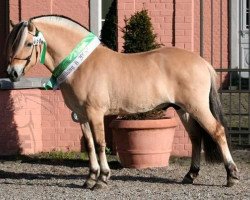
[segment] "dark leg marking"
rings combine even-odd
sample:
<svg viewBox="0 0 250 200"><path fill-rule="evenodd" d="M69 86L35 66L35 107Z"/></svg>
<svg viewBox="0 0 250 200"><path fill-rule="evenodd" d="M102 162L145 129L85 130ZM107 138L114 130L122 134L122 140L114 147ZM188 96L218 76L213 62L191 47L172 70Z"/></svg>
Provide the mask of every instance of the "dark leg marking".
<svg viewBox="0 0 250 200"><path fill-rule="evenodd" d="M199 175L199 172L200 168L196 166L191 166L189 171L185 176L183 179L182 183L185 184L193 184L194 179Z"/></svg>

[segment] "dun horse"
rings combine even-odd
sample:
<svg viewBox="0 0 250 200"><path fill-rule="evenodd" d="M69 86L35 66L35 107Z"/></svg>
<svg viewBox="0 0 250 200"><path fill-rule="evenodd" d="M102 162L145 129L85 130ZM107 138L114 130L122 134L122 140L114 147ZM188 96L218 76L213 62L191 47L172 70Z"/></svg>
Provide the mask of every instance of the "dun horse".
<svg viewBox="0 0 250 200"><path fill-rule="evenodd" d="M85 28L67 17L49 15L36 17L18 24L12 30L8 38L6 49L6 53L9 64L7 70L11 81L17 81L40 60L52 73L52 77L45 87L60 88L66 105L78 115L82 131L86 141L90 161L89 176L84 184L85 188L100 188L107 185L110 174L110 170L105 153L105 139L103 119L105 115L115 114L120 115L149 111L162 106L174 105L188 133L192 143L192 157L190 169L183 179L183 183L192 183L197 176L200 168L200 155L203 141L206 158L210 161L223 161L227 172L227 186L233 186L238 180L238 171L230 153L226 137L226 129L223 125L221 106L216 89L216 74L212 66L199 56L187 51L175 48L162 48L144 53L128 54L117 53L101 45L98 39Z"/></svg>

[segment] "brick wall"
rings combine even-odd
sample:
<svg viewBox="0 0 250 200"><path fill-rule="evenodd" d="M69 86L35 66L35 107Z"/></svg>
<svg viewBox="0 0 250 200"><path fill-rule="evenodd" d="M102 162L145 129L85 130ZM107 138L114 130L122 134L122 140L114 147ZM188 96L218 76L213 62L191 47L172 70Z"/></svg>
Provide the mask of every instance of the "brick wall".
<svg viewBox="0 0 250 200"><path fill-rule="evenodd" d="M173 16L173 0L120 0L122 1L118 1L117 10L118 8L118 23L120 27L124 27L124 20L126 16L128 18L137 11L139 11L143 8L147 9L149 12L154 29L158 36L158 41L163 44L167 46L172 46L173 38L172 24ZM118 33L118 45L120 52L122 49L123 41L122 37L122 33L120 30Z"/></svg>
<svg viewBox="0 0 250 200"><path fill-rule="evenodd" d="M0 155L14 154L18 152L25 154L30 154L43 151L60 150L68 150L81 151L81 139L82 135L79 124L73 122L71 118L71 113L68 108L65 107L60 91L52 92L54 91L47 91L36 89L29 90L0 91L0 100L1 98L0 106L1 110L0 115Z"/></svg>
<svg viewBox="0 0 250 200"><path fill-rule="evenodd" d="M85 147L81 147L81 143L82 133L79 124L72 121L71 115L71 111L67 108L65 104L60 91L41 91L41 122L42 133L43 147L43 151L60 150L64 150L64 151L68 150L79 151Z"/></svg>

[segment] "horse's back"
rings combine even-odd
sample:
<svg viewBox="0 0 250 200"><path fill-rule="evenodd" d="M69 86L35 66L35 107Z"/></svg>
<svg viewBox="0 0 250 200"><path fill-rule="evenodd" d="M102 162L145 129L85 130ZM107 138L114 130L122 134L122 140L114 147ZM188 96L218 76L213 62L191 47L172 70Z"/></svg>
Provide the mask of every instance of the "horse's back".
<svg viewBox="0 0 250 200"><path fill-rule="evenodd" d="M211 74L212 72L214 76L214 71L210 64L198 55L192 52L181 49L170 47L165 47L158 49L143 53L127 55L128 56L124 55L124 59L122 63L122 67L130 74L136 74L137 79L143 80L143 77L146 77L147 81L151 81L156 82L159 80L164 79L169 84L177 83L178 88L181 83L182 87L192 85L191 82L201 83L205 83L207 82L210 86Z"/></svg>

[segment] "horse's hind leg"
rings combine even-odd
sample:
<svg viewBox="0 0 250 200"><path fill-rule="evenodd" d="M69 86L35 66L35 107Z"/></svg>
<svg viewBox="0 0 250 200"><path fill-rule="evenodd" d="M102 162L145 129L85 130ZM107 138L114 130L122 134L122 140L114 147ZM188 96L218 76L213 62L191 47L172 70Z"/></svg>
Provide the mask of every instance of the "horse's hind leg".
<svg viewBox="0 0 250 200"><path fill-rule="evenodd" d="M99 166L96 154L94 143L93 136L91 132L90 127L88 122L86 122L81 124L81 128L86 142L86 148L89 158L90 165L89 168L89 175L85 183L84 182L84 187L88 189L92 189L95 186L99 176L100 172L100 166Z"/></svg>
<svg viewBox="0 0 250 200"><path fill-rule="evenodd" d="M183 124L189 135L190 139L192 143L192 154L191 165L189 171L185 176L182 182L182 183L187 184L192 184L194 180L198 175L200 168L200 164L201 144L201 139L202 135L201 133L201 129L198 123L186 112L181 109L179 110L177 110L177 112Z"/></svg>
<svg viewBox="0 0 250 200"><path fill-rule="evenodd" d="M239 179L237 174L238 170L233 160L230 152L228 146L225 131L225 129L218 120L215 119L209 108L209 104L208 103L204 105L205 101L200 104L196 101L196 105L188 107L188 111L195 119L200 125L200 126L204 128L207 133L212 137L213 141L217 143L220 149L223 159L227 173L227 186L231 186L235 184L238 180Z"/></svg>

